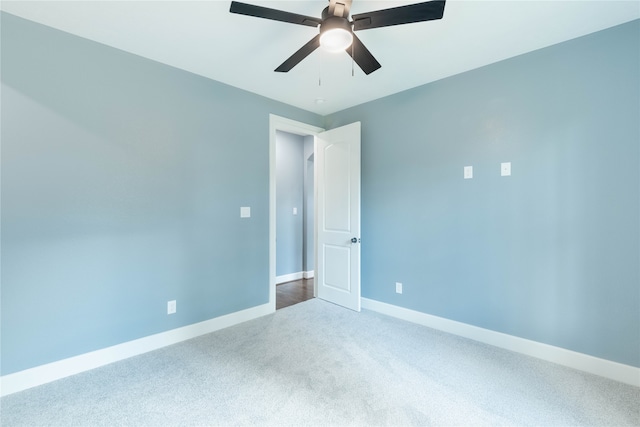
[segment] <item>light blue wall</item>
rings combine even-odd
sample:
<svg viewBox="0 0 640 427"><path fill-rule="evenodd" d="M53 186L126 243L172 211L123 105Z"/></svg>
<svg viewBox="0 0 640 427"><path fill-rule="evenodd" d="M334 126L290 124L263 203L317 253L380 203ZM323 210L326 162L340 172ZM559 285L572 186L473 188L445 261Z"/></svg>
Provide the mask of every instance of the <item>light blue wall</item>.
<svg viewBox="0 0 640 427"><path fill-rule="evenodd" d="M303 271L303 244L304 194L304 137L281 131L276 131L276 276L281 276L296 273ZM297 214L293 215L293 208L297 208Z"/></svg>
<svg viewBox="0 0 640 427"><path fill-rule="evenodd" d="M3 375L215 317L268 302L269 112L319 126L323 118L225 85L2 13L1 31L2 77L2 152L1 355ZM172 299L177 299L177 313L167 317L165 304ZM251 219L239 219L240 206L251 206Z"/></svg>
<svg viewBox="0 0 640 427"><path fill-rule="evenodd" d="M362 121L362 292L364 297L635 366L640 366L640 208L640 20L446 79L328 116L324 127L332 128L355 121ZM499 177L500 162L512 161L512 177ZM463 166L474 165L474 180L463 180ZM395 281L404 282L404 294L395 294Z"/></svg>

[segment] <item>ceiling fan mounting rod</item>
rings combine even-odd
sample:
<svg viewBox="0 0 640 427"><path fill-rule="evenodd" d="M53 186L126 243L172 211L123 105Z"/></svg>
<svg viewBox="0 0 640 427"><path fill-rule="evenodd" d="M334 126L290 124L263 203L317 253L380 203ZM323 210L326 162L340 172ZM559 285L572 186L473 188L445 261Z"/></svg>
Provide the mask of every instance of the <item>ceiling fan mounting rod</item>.
<svg viewBox="0 0 640 427"><path fill-rule="evenodd" d="M347 18L348 17L352 1L353 0L329 0L328 12L330 15Z"/></svg>

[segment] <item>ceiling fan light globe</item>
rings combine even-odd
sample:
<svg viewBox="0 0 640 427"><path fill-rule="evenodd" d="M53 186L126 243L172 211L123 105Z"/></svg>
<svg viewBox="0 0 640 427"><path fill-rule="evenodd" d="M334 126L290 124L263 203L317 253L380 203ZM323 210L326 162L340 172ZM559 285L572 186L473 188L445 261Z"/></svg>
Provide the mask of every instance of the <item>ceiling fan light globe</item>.
<svg viewBox="0 0 640 427"><path fill-rule="evenodd" d="M326 51L333 52L341 52L348 48L352 44L353 38L352 33L346 29L340 28L332 28L322 33L320 39L320 44Z"/></svg>

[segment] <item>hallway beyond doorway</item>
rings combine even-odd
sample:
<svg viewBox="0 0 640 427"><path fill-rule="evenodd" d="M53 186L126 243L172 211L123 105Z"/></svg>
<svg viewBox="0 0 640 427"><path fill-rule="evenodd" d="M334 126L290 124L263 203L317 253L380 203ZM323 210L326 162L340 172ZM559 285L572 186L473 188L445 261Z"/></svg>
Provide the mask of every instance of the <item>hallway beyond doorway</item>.
<svg viewBox="0 0 640 427"><path fill-rule="evenodd" d="M314 298L313 294L314 288L314 278L309 279L304 279L283 283L276 286L276 310L293 305Z"/></svg>

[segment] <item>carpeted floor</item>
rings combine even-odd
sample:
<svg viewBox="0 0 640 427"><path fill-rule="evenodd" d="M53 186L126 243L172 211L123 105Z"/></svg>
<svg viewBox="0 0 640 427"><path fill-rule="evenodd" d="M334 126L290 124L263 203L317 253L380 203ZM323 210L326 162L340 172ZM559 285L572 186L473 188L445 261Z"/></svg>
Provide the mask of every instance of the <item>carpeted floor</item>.
<svg viewBox="0 0 640 427"><path fill-rule="evenodd" d="M274 314L169 347L2 398L0 421L3 426L63 426L308 425L462 425L557 426L561 425L600 426L640 425L640 389L367 311L355 313L316 298L278 311Z"/></svg>

